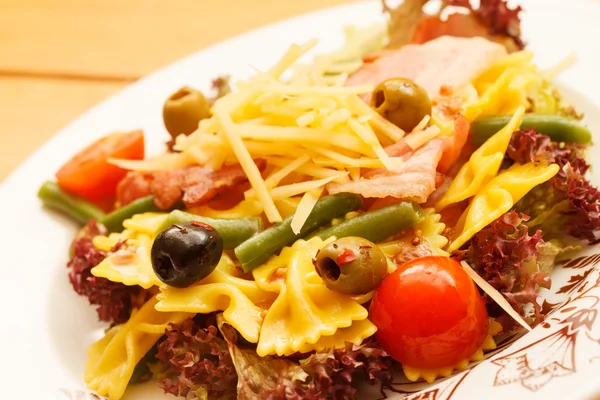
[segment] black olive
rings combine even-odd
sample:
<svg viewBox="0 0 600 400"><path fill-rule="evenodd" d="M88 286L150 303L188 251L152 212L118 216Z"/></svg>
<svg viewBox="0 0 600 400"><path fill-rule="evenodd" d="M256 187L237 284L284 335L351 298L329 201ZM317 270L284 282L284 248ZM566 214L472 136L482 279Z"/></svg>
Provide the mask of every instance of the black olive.
<svg viewBox="0 0 600 400"><path fill-rule="evenodd" d="M161 281L170 286L181 288L187 287L203 279L213 271L219 262L223 251L223 242L221 236L212 226L196 221L173 225L160 233L154 241L151 251L151 260L154 272Z"/></svg>

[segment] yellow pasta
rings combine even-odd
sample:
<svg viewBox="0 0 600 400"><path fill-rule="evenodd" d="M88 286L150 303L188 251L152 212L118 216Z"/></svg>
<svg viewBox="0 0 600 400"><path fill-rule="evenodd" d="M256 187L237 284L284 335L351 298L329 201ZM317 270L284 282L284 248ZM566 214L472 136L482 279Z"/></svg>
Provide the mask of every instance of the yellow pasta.
<svg viewBox="0 0 600 400"><path fill-rule="evenodd" d="M178 288L162 286L157 297L159 301L155 308L163 312L172 311L181 311L206 314L217 311L223 311L224 319L237 330L247 340L254 343L258 341L260 328L264 314L263 310L269 306L274 300L276 295L262 289L254 281L242 279L235 276L235 266L232 261L227 255L223 255L215 270L207 277L195 285L187 288Z"/></svg>
<svg viewBox="0 0 600 400"><path fill-rule="evenodd" d="M472 202L459 221L458 225L463 227L461 233L450 245L448 250L451 252L458 249L476 233L511 209L523 196L536 186L552 178L560 170L557 164L544 165L532 162L524 165L515 164L492 180L474 197Z"/></svg>
<svg viewBox="0 0 600 400"><path fill-rule="evenodd" d="M446 227L444 223L440 222L441 215L435 212L433 208L424 209L425 218L411 229L404 232L398 239L385 243L379 244L379 247L387 257L392 258L397 254L408 246L412 247L416 246L412 242L414 237L419 237L419 244L423 244L426 248L430 249L434 255L446 256L450 255L443 249L448 245L448 240L442 233Z"/></svg>
<svg viewBox="0 0 600 400"><path fill-rule="evenodd" d="M355 300L348 296L329 290L315 273L312 260L318 250L325 243L319 238L313 238L308 241L300 240L290 247L284 248L279 256L273 258L253 271L257 284L263 289L279 293L276 299L269 309L264 319L256 352L261 356L272 354L289 355L302 350L324 346L331 346L335 343L343 344L344 340L353 339L357 341L361 340L374 332L374 327L367 319L368 311ZM343 328L351 328L356 321L366 321L346 331L339 331Z"/></svg>
<svg viewBox="0 0 600 400"><path fill-rule="evenodd" d="M107 256L102 262L93 268L91 272L94 276L106 278L114 282L119 282L129 286L138 285L146 289L162 284L153 271L150 256L151 248L156 231L166 217L167 213L145 213L134 216L123 223L127 229L120 233L112 234L108 237L100 236L94 238L94 245L102 250L109 251L120 241L125 241L121 247Z"/></svg>
<svg viewBox="0 0 600 400"><path fill-rule="evenodd" d="M102 396L106 396L111 400L117 400L121 398L126 389L135 367L140 360L164 333L169 323L179 323L193 315L181 312L166 313L155 311L156 298L151 298L124 324L111 328L103 338L91 345L88 349L88 358L86 362L84 378L89 388Z"/></svg>
<svg viewBox="0 0 600 400"><path fill-rule="evenodd" d="M498 173L513 132L520 126L525 111L524 107L519 107L508 124L489 139L472 154L470 158L461 168L445 194L436 205L436 209L440 210L451 204L459 202L474 196L484 185Z"/></svg>

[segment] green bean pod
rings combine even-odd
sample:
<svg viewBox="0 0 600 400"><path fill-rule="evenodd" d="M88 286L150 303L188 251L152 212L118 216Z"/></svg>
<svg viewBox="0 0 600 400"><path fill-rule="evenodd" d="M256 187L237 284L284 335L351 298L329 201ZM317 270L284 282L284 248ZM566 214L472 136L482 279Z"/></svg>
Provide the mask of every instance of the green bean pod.
<svg viewBox="0 0 600 400"><path fill-rule="evenodd" d="M589 144L592 140L592 136L589 129L576 119L557 115L550 115L528 113L524 115L520 128L534 128L540 133L549 136L552 141L561 142L568 142L584 144ZM511 115L498 115L477 119L471 123L471 130L473 143L477 146L479 146L501 129L506 126L512 117Z"/></svg>
<svg viewBox="0 0 600 400"><path fill-rule="evenodd" d="M158 341L138 362L135 367L129 381L129 384L141 383L148 379L151 375L151 371L148 365L157 361L156 355L158 351Z"/></svg>
<svg viewBox="0 0 600 400"><path fill-rule="evenodd" d="M318 200L301 230L297 235L292 231L291 224L294 215L289 216L281 222L265 230L239 245L234 250L236 256L241 263L243 268L246 272L262 264L284 247L293 244L296 240L301 238L318 228L331 222L332 219L342 216L351 211L354 211L360 208L362 204L362 200L359 195L348 193L341 193L336 195L326 196Z"/></svg>
<svg viewBox="0 0 600 400"><path fill-rule="evenodd" d="M64 191L56 182L48 181L43 183L38 192L38 197L44 204L50 208L60 211L70 217L81 225L86 224L90 219L100 220L106 215L103 211L93 204L85 200Z"/></svg>
<svg viewBox="0 0 600 400"><path fill-rule="evenodd" d="M123 221L137 214L148 212L157 212L162 210L154 204L154 196L148 196L137 199L126 205L113 211L99 221L106 227L109 232L118 232L123 230Z"/></svg>
<svg viewBox="0 0 600 400"><path fill-rule="evenodd" d="M233 219L217 219L197 215L178 210L173 210L167 217L156 233L157 234L171 226L176 224L180 224L185 222L198 221L211 226L219 233L223 241L223 249L232 249L239 245L253 236L262 231L263 227L262 219L259 217L249 217Z"/></svg>
<svg viewBox="0 0 600 400"><path fill-rule="evenodd" d="M377 210L367 212L328 228L316 232L313 236L317 236L325 240L333 236L340 238L352 236L361 237L376 243L382 241L391 236L405 229L410 227L424 219L424 214L422 208L412 201L404 201L399 203L390 205Z"/></svg>

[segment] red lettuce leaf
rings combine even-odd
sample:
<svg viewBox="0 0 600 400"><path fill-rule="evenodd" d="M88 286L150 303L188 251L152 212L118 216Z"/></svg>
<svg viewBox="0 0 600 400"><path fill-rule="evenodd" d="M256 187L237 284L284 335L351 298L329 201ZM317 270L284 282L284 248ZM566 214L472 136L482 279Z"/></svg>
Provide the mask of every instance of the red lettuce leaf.
<svg viewBox="0 0 600 400"><path fill-rule="evenodd" d="M476 8L473 7L470 0L444 0L445 4L452 6L463 7L467 9L488 29L488 33L493 36L496 35L505 36L511 38L519 48L524 48L524 43L521 38L520 18L519 14L523 9L519 6L509 9L507 0L481 0L480 5Z"/></svg>
<svg viewBox="0 0 600 400"><path fill-rule="evenodd" d="M524 43L521 38L520 17L521 7L509 8L506 0L481 0L479 7L473 7L469 0L442 0L442 9L448 6L460 7L468 12L466 14L458 13L449 15L447 19L441 19L441 11L432 16L423 13L423 7L429 0L404 0L397 7L393 8L388 5L386 0L382 0L384 11L390 15L390 21L388 29L389 43L388 48L399 48L410 43L424 43L435 38L446 35L464 37L471 37L482 36L505 45L509 51L514 51L524 48Z"/></svg>
<svg viewBox="0 0 600 400"><path fill-rule="evenodd" d="M546 287L550 284L550 280L546 273L538 271L537 260L541 256L540 249L545 245L541 235L541 231L537 230L531 235L528 228L524 223L528 220L528 216L512 211L507 213L479 232L470 240L466 249L455 253L457 257L466 261L493 287L505 296L514 308L525 318L529 318L528 307L532 305L534 309L533 323L537 323L543 319L538 303L540 296L537 290L541 287ZM485 296L488 303L493 304L492 300Z"/></svg>
<svg viewBox="0 0 600 400"><path fill-rule="evenodd" d="M600 193L596 187L591 184L585 176L590 167L584 157L586 147L582 145L569 143L568 144L551 142L549 137L541 134L533 129L526 129L515 133L511 139L507 153L507 157L513 161L521 163L542 159L558 164L560 168L559 172L548 182L535 188L516 205L516 209L531 216L531 221L528 225L541 229L545 239L562 239L565 233L577 239L586 240L591 243L597 242L600 228Z"/></svg>
<svg viewBox="0 0 600 400"><path fill-rule="evenodd" d="M551 141L549 137L538 133L535 129L525 129L514 132L509 143L507 150L507 157L520 164L524 164L535 161L538 157L542 156L546 159L552 158L551 162L553 162L553 157L546 157L550 154L548 151Z"/></svg>
<svg viewBox="0 0 600 400"><path fill-rule="evenodd" d="M227 344L220 334L216 326L214 316L207 316L199 315L177 324L173 324L166 330L164 339L159 343L156 357L158 362L150 365L151 372L158 380L159 387L166 393L189 398L201 398L236 399L236 391L237 377Z"/></svg>
<svg viewBox="0 0 600 400"><path fill-rule="evenodd" d="M91 240L97 235L106 233L106 229L101 225L91 220L80 232L72 244L72 257L66 266L70 269L68 275L72 286L77 294L87 297L91 305L97 306L97 312L100 320L116 325L126 322L130 317L132 309L141 307L148 298L148 291L138 286L127 286L121 283L112 282L105 278L96 277L91 274L91 269L103 261L107 253L96 248Z"/></svg>
<svg viewBox="0 0 600 400"><path fill-rule="evenodd" d="M348 344L343 348L313 354L307 358L298 362L296 358L271 356L259 357L254 346L242 343L236 331L218 315L219 326L228 344L239 379L238 384L238 399L247 400L270 399L305 400L328 399L355 399L357 394L356 384L364 380L373 385L377 384L390 385L392 378L392 360L379 346L375 341L368 341L359 346Z"/></svg>

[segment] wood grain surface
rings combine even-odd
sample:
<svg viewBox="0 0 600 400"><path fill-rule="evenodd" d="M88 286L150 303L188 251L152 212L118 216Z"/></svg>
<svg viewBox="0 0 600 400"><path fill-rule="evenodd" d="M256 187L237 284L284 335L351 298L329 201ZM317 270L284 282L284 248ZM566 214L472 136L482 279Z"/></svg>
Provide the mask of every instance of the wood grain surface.
<svg viewBox="0 0 600 400"><path fill-rule="evenodd" d="M350 2L352 0L218 0L0 0L0 182L30 154L63 126L92 106L132 82L160 67L226 38L275 21L318 9Z"/></svg>

